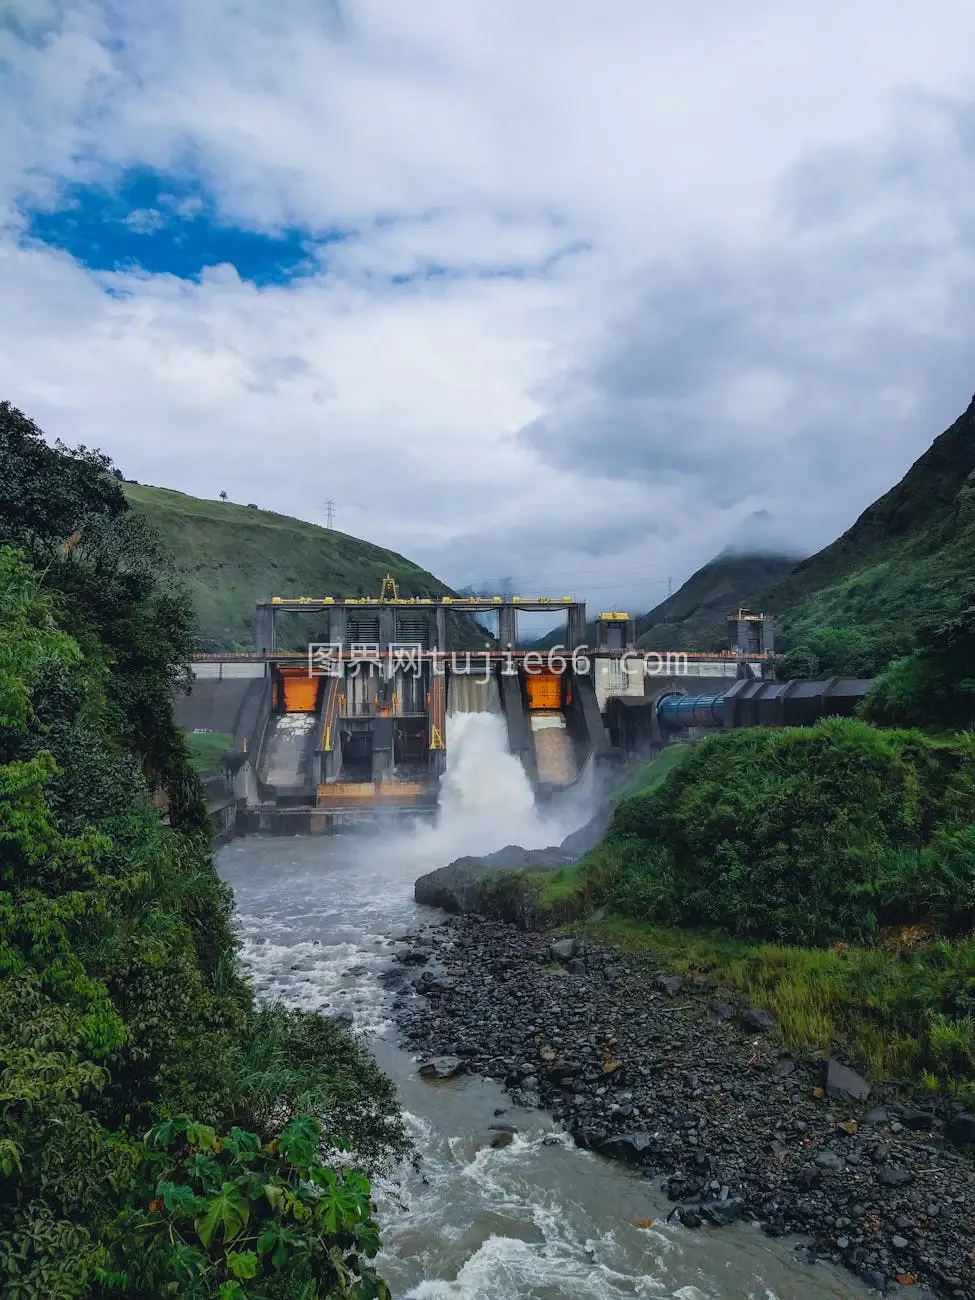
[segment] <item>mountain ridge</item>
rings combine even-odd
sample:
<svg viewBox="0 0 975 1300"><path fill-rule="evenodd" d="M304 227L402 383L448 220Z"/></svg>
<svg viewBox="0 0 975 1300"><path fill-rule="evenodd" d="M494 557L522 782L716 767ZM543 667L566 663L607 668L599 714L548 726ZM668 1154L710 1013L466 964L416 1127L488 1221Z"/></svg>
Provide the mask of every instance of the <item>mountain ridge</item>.
<svg viewBox="0 0 975 1300"><path fill-rule="evenodd" d="M975 579L975 397L964 412L917 459L897 483L862 512L852 525L831 544L804 560L767 594L791 645L801 644L822 627L853 629L894 655L912 650L918 630L954 614Z"/></svg>

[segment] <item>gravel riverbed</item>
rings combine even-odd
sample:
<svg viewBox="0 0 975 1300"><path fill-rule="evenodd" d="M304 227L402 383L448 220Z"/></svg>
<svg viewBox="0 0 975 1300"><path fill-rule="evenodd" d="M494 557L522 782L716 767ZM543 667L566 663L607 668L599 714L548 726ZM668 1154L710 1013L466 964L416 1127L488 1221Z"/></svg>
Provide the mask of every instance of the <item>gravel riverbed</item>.
<svg viewBox="0 0 975 1300"><path fill-rule="evenodd" d="M502 1120L517 1125L518 1107L545 1107L583 1146L624 1161L665 1186L676 1216L689 1230L712 1231L739 1218L758 1220L769 1235L798 1234L809 1253L847 1265L871 1291L903 1297L975 1300L975 1165L964 1143L975 1143L975 1114L944 1100L910 1098L894 1083L864 1080L841 1062L781 1052L772 1019L761 1007L744 1007L729 990L683 980L645 960L471 916L442 921L405 940L384 980L401 994L394 1005L403 1041L429 1073L442 1076L464 1071L501 1079L513 1104Z"/></svg>

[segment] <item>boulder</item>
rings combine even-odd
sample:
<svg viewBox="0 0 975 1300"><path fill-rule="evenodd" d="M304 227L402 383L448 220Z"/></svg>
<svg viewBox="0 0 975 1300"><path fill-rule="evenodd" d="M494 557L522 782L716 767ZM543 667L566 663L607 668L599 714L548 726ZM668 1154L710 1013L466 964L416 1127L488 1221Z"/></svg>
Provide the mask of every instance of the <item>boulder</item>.
<svg viewBox="0 0 975 1300"><path fill-rule="evenodd" d="M681 977L677 975L659 975L656 979L656 986L669 997L675 996L683 987L683 981Z"/></svg>
<svg viewBox="0 0 975 1300"><path fill-rule="evenodd" d="M884 1166L879 1169L877 1175L877 1181L888 1187L899 1187L907 1185L913 1181L913 1176L904 1166Z"/></svg>
<svg viewBox="0 0 975 1300"><path fill-rule="evenodd" d="M420 1066L418 1072L423 1078L432 1079L443 1079L450 1078L462 1073L465 1068L464 1062L456 1056L442 1056L432 1058Z"/></svg>
<svg viewBox="0 0 975 1300"><path fill-rule="evenodd" d="M497 919L518 921L524 913L531 913L535 904L535 892L532 887L517 880L505 880L527 870L538 871L554 870L575 860L572 855L557 848L528 850L512 844L484 857L465 856L419 877L413 886L416 903L440 908L453 913L481 912Z"/></svg>
<svg viewBox="0 0 975 1300"><path fill-rule="evenodd" d="M646 1163L654 1152L654 1141L648 1132L633 1132L612 1136L598 1146L599 1154L630 1164L636 1165Z"/></svg>
<svg viewBox="0 0 975 1300"><path fill-rule="evenodd" d="M824 1086L827 1097L845 1101L865 1101L871 1090L869 1083L851 1069L834 1060L827 1060Z"/></svg>
<svg viewBox="0 0 975 1300"><path fill-rule="evenodd" d="M934 1126L935 1116L929 1111L913 1107L906 1107L900 1115L900 1122L907 1128L917 1131L928 1131Z"/></svg>
<svg viewBox="0 0 975 1300"><path fill-rule="evenodd" d="M705 1202L700 1206L701 1214L714 1224L722 1226L732 1223L742 1218L745 1212L745 1206L742 1197L728 1197L724 1199L718 1199Z"/></svg>
<svg viewBox="0 0 975 1300"><path fill-rule="evenodd" d="M550 946L550 953L553 959L560 962L567 962L575 958L578 950L578 945L576 940L571 938L567 938L559 940L553 941Z"/></svg>
<svg viewBox="0 0 975 1300"><path fill-rule="evenodd" d="M836 1152L828 1149L815 1154L814 1161L817 1167L827 1172L836 1173L842 1172L846 1166L846 1162L843 1156Z"/></svg>
<svg viewBox="0 0 975 1300"><path fill-rule="evenodd" d="M767 1010L759 1008L749 1008L743 1012L741 1019L744 1027L759 1032L766 1032L776 1028L777 1024L776 1018Z"/></svg>
<svg viewBox="0 0 975 1300"><path fill-rule="evenodd" d="M961 1112L953 1116L948 1122L946 1132L950 1140L959 1145L975 1144L975 1113L967 1112Z"/></svg>

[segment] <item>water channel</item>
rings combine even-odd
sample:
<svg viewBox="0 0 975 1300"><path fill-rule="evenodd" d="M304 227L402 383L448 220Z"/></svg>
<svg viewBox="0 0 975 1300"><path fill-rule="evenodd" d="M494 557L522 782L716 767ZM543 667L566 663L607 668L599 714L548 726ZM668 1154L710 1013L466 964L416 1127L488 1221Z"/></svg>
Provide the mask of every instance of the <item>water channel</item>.
<svg viewBox="0 0 975 1300"><path fill-rule="evenodd" d="M412 900L415 876L466 852L482 853L516 842L532 848L557 843L589 814L584 800L548 819L538 812L519 763L506 754L502 720L489 714L469 714L449 721L451 765L445 780L439 824L391 831L289 839L257 837L236 840L218 851L218 869L235 891L242 946L258 995L329 1013L349 1011L383 1068L395 1079L411 1134L422 1157L419 1171L405 1170L396 1185L376 1188L385 1248L379 1264L398 1300L617 1300L620 1296L692 1300L850 1300L864 1292L842 1271L803 1262L790 1242L769 1240L754 1226L694 1231L664 1222L671 1206L657 1185L572 1145L544 1114L512 1109L500 1085L470 1076L429 1085L416 1076L417 1062L398 1047L390 1013L392 996L376 978L388 967L396 938L437 917ZM511 1145L498 1151L487 1145L497 1109L520 1129Z"/></svg>

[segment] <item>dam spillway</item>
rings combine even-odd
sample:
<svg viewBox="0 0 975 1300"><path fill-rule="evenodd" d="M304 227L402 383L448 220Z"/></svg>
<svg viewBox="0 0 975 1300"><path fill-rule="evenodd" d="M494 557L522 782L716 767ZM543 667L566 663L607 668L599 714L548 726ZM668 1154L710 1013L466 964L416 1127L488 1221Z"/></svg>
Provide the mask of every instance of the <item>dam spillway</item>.
<svg viewBox="0 0 975 1300"><path fill-rule="evenodd" d="M568 599L400 597L390 578L378 598L277 598L257 604L256 653L197 657L192 692L176 701L177 717L187 730L216 731L233 739L224 761L224 804L233 804L241 829L317 831L366 817L437 816L451 738L448 718L482 713L502 722L508 754L520 764L536 799L560 798L602 763L651 754L719 727L808 724L824 716L850 714L870 684L858 678L817 683L769 681L775 657L766 618L740 610L729 615L729 649L711 654L636 650L634 620L615 611L595 619L595 644L588 648L585 604ZM517 618L521 612L560 614L565 620L565 646L546 653L517 647ZM310 614L316 639L303 651L278 648L279 618ZM496 618L497 637L471 616Z"/></svg>

